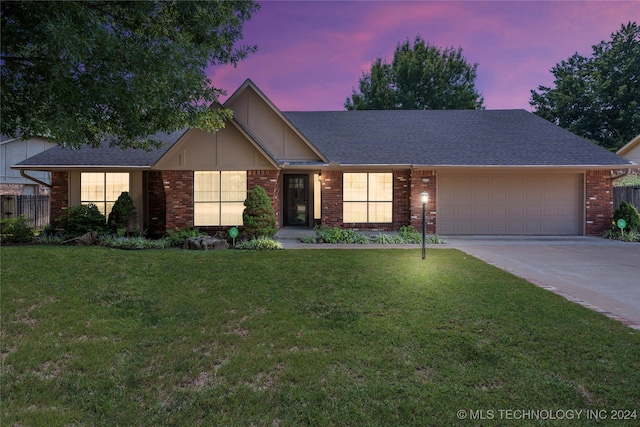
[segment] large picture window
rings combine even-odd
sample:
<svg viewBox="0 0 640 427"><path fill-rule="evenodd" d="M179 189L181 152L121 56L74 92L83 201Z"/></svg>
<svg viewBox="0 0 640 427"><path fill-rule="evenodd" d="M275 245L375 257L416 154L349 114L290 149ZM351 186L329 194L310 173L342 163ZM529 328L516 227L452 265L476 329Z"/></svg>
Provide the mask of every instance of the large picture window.
<svg viewBox="0 0 640 427"><path fill-rule="evenodd" d="M101 213L108 217L115 202L122 192L129 191L129 173L89 172L83 172L81 175L81 204L92 204L96 205Z"/></svg>
<svg viewBox="0 0 640 427"><path fill-rule="evenodd" d="M194 226L232 226L243 225L242 215L244 208L244 202L247 196L247 176L246 171L194 171Z"/></svg>
<svg viewBox="0 0 640 427"><path fill-rule="evenodd" d="M343 221L349 223L389 223L393 221L392 215L393 189L392 173L343 173Z"/></svg>

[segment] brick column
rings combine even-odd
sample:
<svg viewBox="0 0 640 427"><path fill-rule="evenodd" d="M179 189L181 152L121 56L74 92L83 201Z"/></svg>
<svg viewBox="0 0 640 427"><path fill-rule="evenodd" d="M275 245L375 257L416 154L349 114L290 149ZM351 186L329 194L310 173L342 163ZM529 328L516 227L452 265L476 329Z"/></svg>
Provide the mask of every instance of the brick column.
<svg viewBox="0 0 640 427"><path fill-rule="evenodd" d="M422 204L420 200L420 196L422 192L427 192L429 196L428 203L426 209L427 233L436 234L436 182L437 176L435 171L427 170L412 170L410 178L410 218L411 224L418 230L422 230ZM428 182L422 182L424 177Z"/></svg>
<svg viewBox="0 0 640 427"><path fill-rule="evenodd" d="M193 226L194 220L194 203L193 198L194 184L193 171L161 171L162 181L165 196L166 220L165 224L166 230L179 229Z"/></svg>
<svg viewBox="0 0 640 427"><path fill-rule="evenodd" d="M50 224L54 223L56 219L62 215L66 214L66 210L69 205L69 179L68 172L51 172L51 180L52 186L50 190Z"/></svg>
<svg viewBox="0 0 640 427"><path fill-rule="evenodd" d="M585 175L585 197L586 201L585 206L586 235L591 236L600 236L607 230L611 228L613 215L613 181L611 175L611 171L587 171Z"/></svg>
<svg viewBox="0 0 640 427"><path fill-rule="evenodd" d="M279 182L280 174L280 170L249 170L247 173L247 192L258 186L263 187L270 198L275 214L277 227L279 228L281 224L280 217Z"/></svg>
<svg viewBox="0 0 640 427"><path fill-rule="evenodd" d="M322 225L328 228L337 227L342 227L343 223L343 177L341 171L323 171L321 178L321 189L322 209L321 213L322 219Z"/></svg>
<svg viewBox="0 0 640 427"><path fill-rule="evenodd" d="M410 224L411 210L410 200L411 200L410 188L411 170L395 170L393 173L393 229L398 230L403 226Z"/></svg>

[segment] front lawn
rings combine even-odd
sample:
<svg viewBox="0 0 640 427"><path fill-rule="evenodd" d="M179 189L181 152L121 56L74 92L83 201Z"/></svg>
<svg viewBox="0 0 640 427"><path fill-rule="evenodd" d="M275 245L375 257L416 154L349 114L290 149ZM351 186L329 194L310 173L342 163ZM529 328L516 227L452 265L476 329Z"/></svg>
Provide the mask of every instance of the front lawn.
<svg viewBox="0 0 640 427"><path fill-rule="evenodd" d="M640 403L640 333L453 249L430 250L424 262L420 250L296 250L257 252L231 251L126 251L97 247L1 247L1 317L2 361L0 425L47 426L78 425L272 426L549 425L638 425ZM509 420L519 414L507 410L537 411L538 416L553 415L541 423L533 419ZM612 421L611 410L628 410L628 421ZM574 410L572 421L555 419Z"/></svg>

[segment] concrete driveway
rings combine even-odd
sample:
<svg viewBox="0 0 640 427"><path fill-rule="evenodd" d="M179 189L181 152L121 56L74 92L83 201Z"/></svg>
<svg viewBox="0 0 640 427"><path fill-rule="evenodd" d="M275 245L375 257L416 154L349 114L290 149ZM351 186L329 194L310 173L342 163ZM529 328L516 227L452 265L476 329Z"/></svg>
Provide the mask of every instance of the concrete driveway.
<svg viewBox="0 0 640 427"><path fill-rule="evenodd" d="M616 319L640 331L640 243L628 243L592 237L521 237L483 236L479 237L463 236L445 236L446 246L458 249L540 286Z"/></svg>

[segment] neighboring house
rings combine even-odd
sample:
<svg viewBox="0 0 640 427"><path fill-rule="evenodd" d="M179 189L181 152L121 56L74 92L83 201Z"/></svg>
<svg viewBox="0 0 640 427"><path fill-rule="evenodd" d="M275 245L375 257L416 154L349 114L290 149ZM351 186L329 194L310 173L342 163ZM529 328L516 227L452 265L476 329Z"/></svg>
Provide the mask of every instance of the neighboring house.
<svg viewBox="0 0 640 427"><path fill-rule="evenodd" d="M629 160L639 165L640 165L640 135L638 135L628 143L618 150L616 154Z"/></svg>
<svg viewBox="0 0 640 427"><path fill-rule="evenodd" d="M421 226L421 192L428 192L428 232L441 234L536 235L598 235L611 226L613 171L638 166L525 110L281 112L249 79L225 103L235 114L217 134L191 129L161 136L168 144L162 149L149 152L105 147L74 150L57 147L12 166L17 170L52 171L52 218L62 214L68 206L92 202L107 212L121 191L130 191L139 215L139 225L155 236L171 229L193 226L211 232L242 225L243 202L249 189L261 184L270 196L280 226L312 226L316 224L364 230L396 230L405 225Z"/></svg>
<svg viewBox="0 0 640 427"><path fill-rule="evenodd" d="M42 185L21 175L20 170L11 170L11 166L57 145L57 144L41 137L34 137L26 140L0 135L0 194L5 195L31 195L48 194L48 188L45 184L50 185L51 182L50 173L45 171L35 172L29 175L43 183Z"/></svg>

